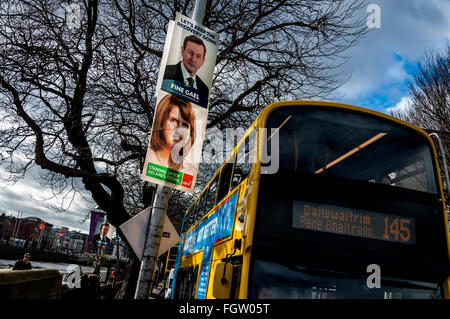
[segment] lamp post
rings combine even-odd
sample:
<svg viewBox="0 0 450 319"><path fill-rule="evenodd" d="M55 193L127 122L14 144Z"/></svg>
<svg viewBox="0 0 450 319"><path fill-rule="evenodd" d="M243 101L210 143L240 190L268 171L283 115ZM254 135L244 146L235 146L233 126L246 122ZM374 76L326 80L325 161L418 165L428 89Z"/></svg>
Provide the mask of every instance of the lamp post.
<svg viewBox="0 0 450 319"><path fill-rule="evenodd" d="M141 264L135 295L134 299L149 299L152 276L154 271L161 239L165 212L167 208L169 197L171 193L171 188L162 185L158 185L147 230L147 234ZM192 19L202 25L206 7L206 0L196 0L195 3Z"/></svg>

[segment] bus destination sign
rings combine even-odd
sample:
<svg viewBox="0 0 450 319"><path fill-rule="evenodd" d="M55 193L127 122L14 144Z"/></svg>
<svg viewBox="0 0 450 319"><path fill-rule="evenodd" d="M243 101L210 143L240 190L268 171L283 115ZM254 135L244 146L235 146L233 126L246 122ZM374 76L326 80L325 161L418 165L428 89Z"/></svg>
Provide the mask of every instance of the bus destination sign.
<svg viewBox="0 0 450 319"><path fill-rule="evenodd" d="M380 213L371 211L359 210L351 208L341 207L301 201L294 201L293 206L293 213L292 226L293 228L332 233L381 240L390 241L407 244L415 244L416 239L415 228L415 222L413 218Z"/></svg>

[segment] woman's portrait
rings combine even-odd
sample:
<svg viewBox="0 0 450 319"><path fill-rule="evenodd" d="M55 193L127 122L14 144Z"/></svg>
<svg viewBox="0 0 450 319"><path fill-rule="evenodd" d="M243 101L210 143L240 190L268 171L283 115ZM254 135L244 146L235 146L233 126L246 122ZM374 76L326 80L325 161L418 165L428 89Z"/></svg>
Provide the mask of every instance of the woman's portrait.
<svg viewBox="0 0 450 319"><path fill-rule="evenodd" d="M195 139L195 115L191 103L171 94L169 94L162 98L157 106L149 149L149 161L153 163L179 171L182 171L189 174L195 174L196 168L191 164L183 163L183 161L193 146Z"/></svg>

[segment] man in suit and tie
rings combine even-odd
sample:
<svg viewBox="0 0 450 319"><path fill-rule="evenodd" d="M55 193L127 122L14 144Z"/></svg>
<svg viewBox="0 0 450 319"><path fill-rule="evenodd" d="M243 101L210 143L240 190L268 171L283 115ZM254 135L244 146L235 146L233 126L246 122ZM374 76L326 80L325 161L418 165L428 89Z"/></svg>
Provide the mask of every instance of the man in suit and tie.
<svg viewBox="0 0 450 319"><path fill-rule="evenodd" d="M93 237L94 243L98 244L98 242L106 243L110 243L110 239L107 236L110 226L108 223L103 223L100 228L100 232Z"/></svg>
<svg viewBox="0 0 450 319"><path fill-rule="evenodd" d="M182 61L174 65L167 65L165 71L163 79L166 80L174 80L183 84L184 86L194 88L206 99L208 99L209 89L197 74L197 71L201 68L205 61L206 47L202 40L198 37L194 35L190 35L185 38L183 42L183 46L181 47Z"/></svg>

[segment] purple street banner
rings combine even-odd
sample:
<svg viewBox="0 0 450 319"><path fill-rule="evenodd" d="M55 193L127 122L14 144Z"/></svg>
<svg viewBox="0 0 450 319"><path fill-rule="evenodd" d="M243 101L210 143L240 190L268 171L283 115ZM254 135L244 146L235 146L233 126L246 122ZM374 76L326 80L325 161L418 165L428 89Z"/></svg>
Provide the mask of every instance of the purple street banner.
<svg viewBox="0 0 450 319"><path fill-rule="evenodd" d="M216 59L218 39L218 34L202 26L189 18L177 13L175 21L170 22L158 82L157 103L146 158L141 177L143 180L192 193L194 188L202 151L208 113L208 102Z"/></svg>

